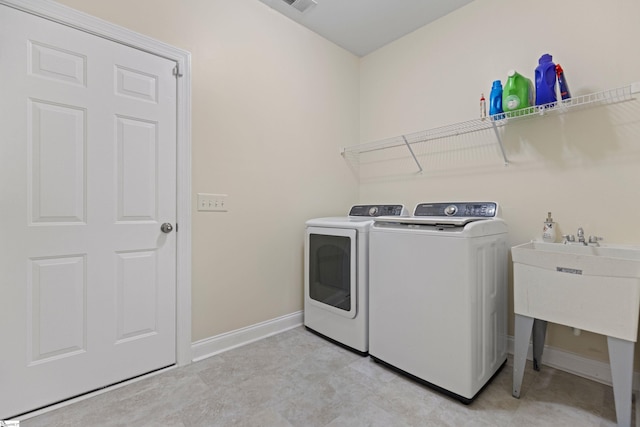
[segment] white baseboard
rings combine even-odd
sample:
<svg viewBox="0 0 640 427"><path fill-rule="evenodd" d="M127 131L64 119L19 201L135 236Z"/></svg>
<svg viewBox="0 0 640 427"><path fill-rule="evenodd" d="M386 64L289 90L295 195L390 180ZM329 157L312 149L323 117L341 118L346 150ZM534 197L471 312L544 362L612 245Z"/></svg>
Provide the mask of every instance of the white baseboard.
<svg viewBox="0 0 640 427"><path fill-rule="evenodd" d="M553 347L545 345L542 358L542 364L585 378L608 385L612 385L611 369L609 363L586 358L577 354ZM635 371L633 377L633 390L639 390L640 380L640 372ZM514 340L512 336L508 336L508 350L509 354L514 354ZM532 344L530 342L526 359L532 360Z"/></svg>
<svg viewBox="0 0 640 427"><path fill-rule="evenodd" d="M192 361L198 361L215 355L259 340L285 331L294 328L303 324L303 311L293 313L243 328L218 335L192 343Z"/></svg>

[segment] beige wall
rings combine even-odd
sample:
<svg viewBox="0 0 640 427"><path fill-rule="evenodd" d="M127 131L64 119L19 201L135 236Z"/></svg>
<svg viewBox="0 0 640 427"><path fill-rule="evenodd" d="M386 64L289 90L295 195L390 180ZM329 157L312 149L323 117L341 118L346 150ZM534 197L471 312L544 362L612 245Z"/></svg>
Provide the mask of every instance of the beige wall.
<svg viewBox="0 0 640 427"><path fill-rule="evenodd" d="M640 81L640 56L632 41L640 39L640 27L634 22L640 14L640 3L636 0L618 0L610 2L575 0L562 1L542 0L531 1L477 0L467 6L363 58L361 62L361 143L477 118L479 114L478 100L482 91L488 97L493 79L501 79L504 85L508 69L515 69L533 80L539 56L548 52L564 69L573 95L581 95ZM422 175L410 174L416 167L409 161L394 161L392 151L385 161L375 162L376 168L361 166L360 202L366 202L398 197L413 208L417 202L459 200L495 200L502 204L504 217L509 224L511 245L516 245L539 237L547 211L551 211L562 233L574 233L581 225L587 234L602 236L609 242L640 244L640 228L636 221L640 207L640 100L628 103L515 124L506 129L504 136L506 151L511 163L505 168L491 131L438 142L421 156L426 170ZM550 326L547 343L593 359L608 360L605 337L587 333L575 338L568 327ZM510 335L513 330L513 320L510 316Z"/></svg>
<svg viewBox="0 0 640 427"><path fill-rule="evenodd" d="M163 0L61 0L64 4L191 52L193 69L193 279L193 342L301 310L303 305L303 243L304 221L317 216L342 214L357 200L357 181L339 154L339 147L358 142L358 58L298 25L257 0L191 0L179 2ZM229 213L202 213L195 210L196 192L229 194Z"/></svg>
<svg viewBox="0 0 640 427"><path fill-rule="evenodd" d="M515 124L502 134L510 164L505 168L491 132L437 142L420 154L426 172L416 176L411 160L386 153L360 166L360 184L339 154L338 147L390 137L476 118L481 91L488 97L493 79L505 81L507 70L514 68L531 78L539 56L548 52L564 67L574 96L640 81L640 58L633 44L640 36L636 20L640 13L638 0L588 1L479 0L359 60L255 0L190 0L178 3L165 0L59 0L62 3L192 52L193 58L193 192L228 192L231 209L228 214L193 213L193 341L302 310L303 223L307 218L341 214L354 202L401 201L410 207L425 200L497 200L510 227L510 244L515 245L539 237L546 211L552 211L562 233L574 233L578 226L611 242L640 243L640 229L633 220L640 207L637 186L640 176L640 101ZM589 358L607 360L605 338L587 332L575 338L567 327L550 327L548 343Z"/></svg>

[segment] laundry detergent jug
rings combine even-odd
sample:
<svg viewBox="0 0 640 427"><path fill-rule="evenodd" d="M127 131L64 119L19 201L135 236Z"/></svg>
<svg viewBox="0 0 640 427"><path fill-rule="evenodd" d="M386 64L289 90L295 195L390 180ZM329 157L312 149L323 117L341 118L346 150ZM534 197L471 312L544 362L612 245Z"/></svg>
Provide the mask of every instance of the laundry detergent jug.
<svg viewBox="0 0 640 427"><path fill-rule="evenodd" d="M536 105L553 104L557 102L556 92L555 88L556 84L556 67L552 60L552 56L548 54L545 54L540 57L538 65L535 70L536 103Z"/></svg>
<svg viewBox="0 0 640 427"><path fill-rule="evenodd" d="M534 92L531 80L518 73L514 70L509 70L508 77L506 83L503 89L503 95L502 108L505 113L511 112L532 106L534 103ZM506 115L509 117L520 114L511 113Z"/></svg>
<svg viewBox="0 0 640 427"><path fill-rule="evenodd" d="M502 102L503 88L500 80L495 80L492 85L492 88L490 94L490 113L491 118L495 120L504 118L503 111Z"/></svg>

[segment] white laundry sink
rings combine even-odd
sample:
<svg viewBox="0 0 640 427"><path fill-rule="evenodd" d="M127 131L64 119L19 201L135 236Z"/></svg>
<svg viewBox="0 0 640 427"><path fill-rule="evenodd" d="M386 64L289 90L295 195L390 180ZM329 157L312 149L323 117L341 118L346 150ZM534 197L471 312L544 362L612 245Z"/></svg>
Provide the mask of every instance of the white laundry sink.
<svg viewBox="0 0 640 427"><path fill-rule="evenodd" d="M606 245L601 246L534 242L512 247L514 274L514 313L565 325L621 339L635 342L637 338L640 303L640 246Z"/></svg>

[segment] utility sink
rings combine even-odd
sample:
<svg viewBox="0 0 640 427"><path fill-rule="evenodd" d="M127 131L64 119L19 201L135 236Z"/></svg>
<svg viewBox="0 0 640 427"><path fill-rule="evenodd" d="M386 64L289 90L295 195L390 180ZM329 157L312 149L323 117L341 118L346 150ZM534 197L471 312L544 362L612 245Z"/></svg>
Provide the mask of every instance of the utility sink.
<svg viewBox="0 0 640 427"><path fill-rule="evenodd" d="M640 304L640 246L606 245L589 245L531 242L511 248L514 271L514 313L565 325L633 342L637 341L638 319Z"/></svg>
<svg viewBox="0 0 640 427"><path fill-rule="evenodd" d="M532 242L511 248L514 272L514 302L515 324L513 383L513 396L519 399L523 377L529 339L533 335L534 368L538 369L541 361L547 321L602 334L607 336L617 421L619 427L631 427L632 384L635 343L637 339L640 304L640 246L607 245L597 246L591 245Z"/></svg>

